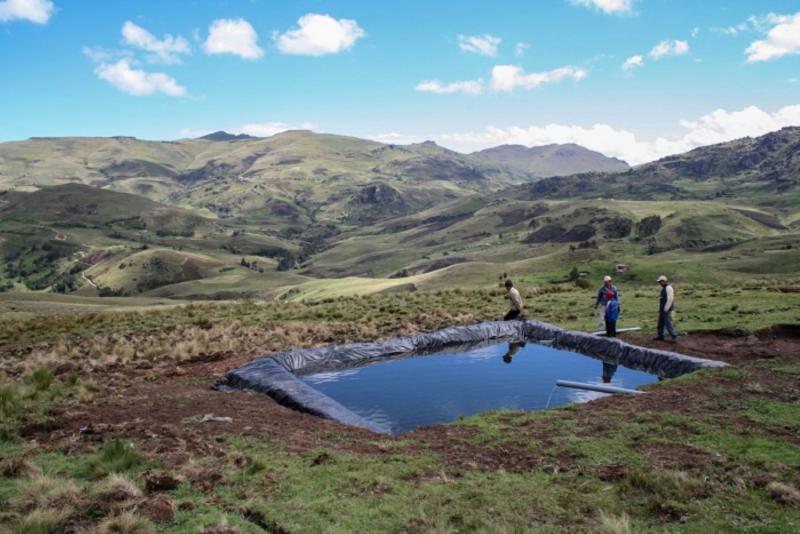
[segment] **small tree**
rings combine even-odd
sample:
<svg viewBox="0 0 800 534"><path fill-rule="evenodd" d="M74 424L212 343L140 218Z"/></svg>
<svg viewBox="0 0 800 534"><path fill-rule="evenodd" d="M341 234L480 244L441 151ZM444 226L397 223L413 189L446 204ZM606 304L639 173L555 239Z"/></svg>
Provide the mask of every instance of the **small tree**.
<svg viewBox="0 0 800 534"><path fill-rule="evenodd" d="M579 272L577 268L578 267L573 267L568 276L569 281L575 281L579 279Z"/></svg>

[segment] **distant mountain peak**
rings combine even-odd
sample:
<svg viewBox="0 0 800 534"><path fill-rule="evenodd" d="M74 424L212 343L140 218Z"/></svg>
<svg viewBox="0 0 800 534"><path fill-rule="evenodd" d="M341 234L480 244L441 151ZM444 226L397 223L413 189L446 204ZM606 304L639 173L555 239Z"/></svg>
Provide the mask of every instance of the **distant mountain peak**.
<svg viewBox="0 0 800 534"><path fill-rule="evenodd" d="M211 141L226 141L249 140L258 139L258 137L251 136L246 134L238 134L238 135L229 133L222 130L221 130L199 137L198 139L206 140Z"/></svg>
<svg viewBox="0 0 800 534"><path fill-rule="evenodd" d="M511 168L524 171L541 177L564 176L588 172L611 172L624 171L629 168L627 163L616 158L606 156L601 153L594 151L573 143L553 144L531 147L518 144L507 144L475 152L471 155L503 164Z"/></svg>

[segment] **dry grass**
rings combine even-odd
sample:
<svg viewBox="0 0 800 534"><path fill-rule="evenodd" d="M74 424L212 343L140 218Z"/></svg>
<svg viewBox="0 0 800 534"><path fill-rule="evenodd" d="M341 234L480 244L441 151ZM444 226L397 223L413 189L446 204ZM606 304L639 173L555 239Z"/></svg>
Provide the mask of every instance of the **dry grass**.
<svg viewBox="0 0 800 534"><path fill-rule="evenodd" d="M15 528L16 532L28 534L44 534L60 532L74 511L68 507L62 508L38 508L33 510L22 518Z"/></svg>
<svg viewBox="0 0 800 534"><path fill-rule="evenodd" d="M124 366L139 362L181 362L216 354L255 354L283 350L288 347L304 347L337 342L351 342L371 340L398 333L409 334L455 324L467 324L480 319L474 315L462 313L451 314L442 310L432 315L425 314L409 319L391 318L349 322L320 321L308 323L291 322L246 324L238 320L217 322L203 326L181 325L166 329L121 334L101 335L83 338L64 335L57 342L35 349L24 359L4 362L10 375L29 373L35 369L48 368L53 369L67 361L76 366L76 370L96 370L112 366Z"/></svg>
<svg viewBox="0 0 800 534"><path fill-rule="evenodd" d="M598 531L603 534L630 534L633 532L630 524L630 520L627 514L615 515L600 511L600 522Z"/></svg>
<svg viewBox="0 0 800 534"><path fill-rule="evenodd" d="M9 458L1 462L0 463L0 476L8 478L19 478L30 477L41 474L41 469L36 465L32 463L23 457L16 457L14 458Z"/></svg>
<svg viewBox="0 0 800 534"><path fill-rule="evenodd" d="M790 485L774 481L767 484L767 489L772 499L782 504L794 506L800 505L800 491Z"/></svg>
<svg viewBox="0 0 800 534"><path fill-rule="evenodd" d="M80 491L76 484L70 480L54 478L44 475L37 475L24 482L14 503L17 508L28 511L36 509L59 509L73 505L80 499Z"/></svg>
<svg viewBox="0 0 800 534"><path fill-rule="evenodd" d="M223 516L217 525L209 527L207 527L200 531L200 534L239 534L242 532L236 528L229 525L227 517Z"/></svg>
<svg viewBox="0 0 800 534"><path fill-rule="evenodd" d="M134 514L130 512L125 512L108 518L101 523L97 532L100 534L149 534L155 531L153 524L147 519Z"/></svg>
<svg viewBox="0 0 800 534"><path fill-rule="evenodd" d="M92 492L95 499L106 505L119 506L125 506L131 504L142 496L142 492L133 481L124 475L113 473L99 483Z"/></svg>

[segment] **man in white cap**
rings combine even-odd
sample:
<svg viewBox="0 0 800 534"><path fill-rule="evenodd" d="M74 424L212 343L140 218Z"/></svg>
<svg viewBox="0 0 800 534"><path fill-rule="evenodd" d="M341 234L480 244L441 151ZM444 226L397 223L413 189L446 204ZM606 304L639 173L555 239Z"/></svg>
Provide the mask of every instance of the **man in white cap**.
<svg viewBox="0 0 800 534"><path fill-rule="evenodd" d="M661 287L659 308L658 331L658 335L653 339L661 341L664 341L664 334L665 328L674 342L677 338L677 334L672 324L672 315L674 311L674 291L666 276L662 275L658 277L657 281Z"/></svg>
<svg viewBox="0 0 800 534"><path fill-rule="evenodd" d="M607 275L603 279L603 285L598 291L597 297L595 305L598 313L598 329L605 330L607 325L605 320L606 312L606 307L610 299L618 295L617 287L612 284L612 278Z"/></svg>

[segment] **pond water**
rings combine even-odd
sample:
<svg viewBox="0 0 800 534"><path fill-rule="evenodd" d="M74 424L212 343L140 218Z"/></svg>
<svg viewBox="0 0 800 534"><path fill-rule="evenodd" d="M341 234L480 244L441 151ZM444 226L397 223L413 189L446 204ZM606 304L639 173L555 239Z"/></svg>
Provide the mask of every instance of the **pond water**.
<svg viewBox="0 0 800 534"><path fill-rule="evenodd" d="M459 351L412 357L407 355L374 361L358 367L300 375L299 379L332 398L359 415L392 433L404 432L417 427L447 422L488 410L506 409L539 410L568 403L583 402L607 395L603 393L554 386L557 379L599 384L608 384L632 389L658 380L655 375L610 364L598 359L536 343L511 342L477 347L461 347Z"/></svg>

